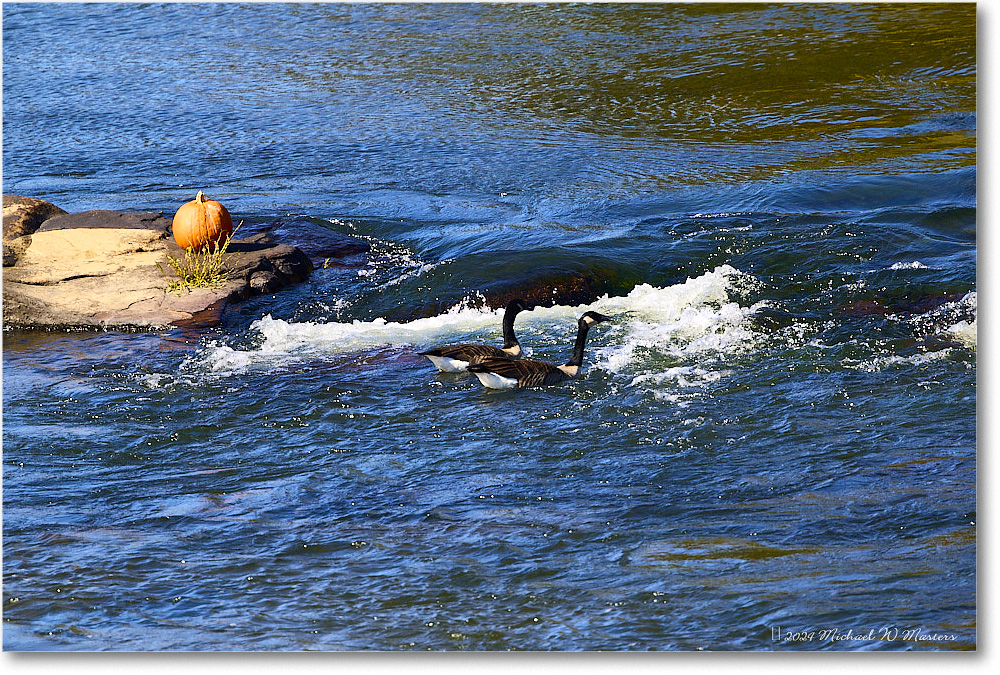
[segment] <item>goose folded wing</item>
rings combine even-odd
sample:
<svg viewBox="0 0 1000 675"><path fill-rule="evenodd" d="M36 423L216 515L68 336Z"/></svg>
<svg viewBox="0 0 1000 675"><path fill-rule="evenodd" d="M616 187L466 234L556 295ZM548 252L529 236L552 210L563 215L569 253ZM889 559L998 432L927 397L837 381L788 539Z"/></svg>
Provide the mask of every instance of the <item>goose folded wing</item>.
<svg viewBox="0 0 1000 675"><path fill-rule="evenodd" d="M539 386L566 379L566 374L553 364L534 360L488 359L469 367L470 372L490 372L505 378L517 379L519 387Z"/></svg>
<svg viewBox="0 0 1000 675"><path fill-rule="evenodd" d="M469 344L461 344L457 345L449 345L433 348L420 353L421 355L443 357L463 361L472 362L476 362L492 358L503 359L508 358L502 350L496 347L487 345Z"/></svg>

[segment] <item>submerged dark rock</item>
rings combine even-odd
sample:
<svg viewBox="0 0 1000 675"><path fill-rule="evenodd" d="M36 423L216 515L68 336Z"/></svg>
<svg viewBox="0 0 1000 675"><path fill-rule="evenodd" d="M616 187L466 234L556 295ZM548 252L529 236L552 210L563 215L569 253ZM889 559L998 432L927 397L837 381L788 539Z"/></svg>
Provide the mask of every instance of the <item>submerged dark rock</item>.
<svg viewBox="0 0 1000 675"><path fill-rule="evenodd" d="M330 260L335 260L342 264L346 258L369 252L371 248L370 244L362 239L337 232L322 224L304 218L276 221L265 227L265 232L276 240L299 248L307 255L317 267L328 264Z"/></svg>
<svg viewBox="0 0 1000 675"><path fill-rule="evenodd" d="M614 293L620 289L619 279L615 278L601 278L588 270L568 270L564 268L549 267L537 269L518 277L489 282L480 281L478 287L465 291L409 302L402 299L395 311L386 316L387 320L405 322L439 315L461 303L498 309L505 307L511 300L518 299L540 307L587 305L605 295Z"/></svg>
<svg viewBox="0 0 1000 675"><path fill-rule="evenodd" d="M924 314L961 299L966 294L962 293L923 292L915 290L904 295L890 298L878 298L852 301L841 306L838 311L846 316L859 317L899 315L913 315Z"/></svg>
<svg viewBox="0 0 1000 675"><path fill-rule="evenodd" d="M539 306L547 306L561 305L574 306L592 303L607 291L606 285L594 277L583 272L548 269L530 277L493 283L482 290L487 305L494 309L506 306L509 301L518 298Z"/></svg>

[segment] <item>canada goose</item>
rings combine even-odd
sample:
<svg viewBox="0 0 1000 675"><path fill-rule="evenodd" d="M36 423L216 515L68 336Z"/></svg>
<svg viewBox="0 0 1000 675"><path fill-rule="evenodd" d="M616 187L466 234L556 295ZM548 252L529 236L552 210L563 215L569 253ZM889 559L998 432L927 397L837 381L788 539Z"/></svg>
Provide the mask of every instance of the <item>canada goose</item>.
<svg viewBox="0 0 1000 675"><path fill-rule="evenodd" d="M583 351L589 329L594 323L607 321L613 318L589 310L578 321L578 332L572 357L566 364L559 365L537 360L525 359L516 361L500 359L487 359L468 366L468 370L474 373L485 387L498 389L519 388L549 385L576 377L583 360Z"/></svg>
<svg viewBox="0 0 1000 675"><path fill-rule="evenodd" d="M447 345L433 348L418 353L425 356L442 372L465 372L470 364L490 358L507 360L521 357L522 351L513 329L513 325L516 315L521 311L531 311L534 306L520 299L513 299L506 305L503 321L503 329L504 347L500 348L488 345L472 344Z"/></svg>

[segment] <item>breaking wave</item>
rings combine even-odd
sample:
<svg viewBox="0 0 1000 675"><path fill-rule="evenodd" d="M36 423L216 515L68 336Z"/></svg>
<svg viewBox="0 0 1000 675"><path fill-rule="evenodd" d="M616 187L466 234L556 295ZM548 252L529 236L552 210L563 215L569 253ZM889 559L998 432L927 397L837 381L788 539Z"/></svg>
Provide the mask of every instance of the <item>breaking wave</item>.
<svg viewBox="0 0 1000 675"><path fill-rule="evenodd" d="M747 321L759 305L744 306L731 298L753 288L756 280L728 265L669 287L638 285L627 296L603 297L588 305L543 307L519 314L516 329L529 355L558 359L567 354L578 317L589 309L614 316L616 321L591 333L587 354L596 368L630 376L636 384L670 381L685 383L716 380L719 375L694 369L678 361L708 354L743 353L752 348L755 336ZM474 341L500 343L503 309L493 310L464 301L437 316L396 323L380 317L370 321L330 322L290 322L267 315L251 324L251 347L238 348L225 344L211 343L188 362L187 366L218 374L234 374L257 368L272 368L307 360L356 353L387 347L422 349L435 344Z"/></svg>
<svg viewBox="0 0 1000 675"><path fill-rule="evenodd" d="M625 380L629 386L653 391L658 398L670 400L709 388L730 375L740 359L760 356L775 348L824 349L821 335L807 341L802 326L792 326L783 340L761 329L752 317L769 303L749 301L762 284L754 277L726 264L709 272L663 288L641 283L624 296L605 296L587 305L542 307L519 314L515 328L528 356L562 362L568 358L576 321L584 311L592 310L613 316L615 320L592 331L586 352L589 367ZM386 348L418 351L437 344L468 342L500 343L503 310L487 308L472 298L457 304L439 315L401 323L379 318L368 321L296 322L265 316L251 324L246 346L210 343L184 363L187 370L222 376L281 368L316 360L347 359ZM977 329L975 291L958 300L911 319L915 334L944 335L960 346L975 349ZM944 357L948 351L911 355L883 354L874 349L870 358L842 360L841 366L850 370L876 370L923 363Z"/></svg>

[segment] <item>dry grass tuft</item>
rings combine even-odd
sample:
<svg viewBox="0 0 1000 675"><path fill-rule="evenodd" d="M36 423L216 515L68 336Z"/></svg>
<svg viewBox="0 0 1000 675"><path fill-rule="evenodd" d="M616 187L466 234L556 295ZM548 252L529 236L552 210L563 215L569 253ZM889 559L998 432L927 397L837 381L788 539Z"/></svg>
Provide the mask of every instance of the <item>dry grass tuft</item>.
<svg viewBox="0 0 1000 675"><path fill-rule="evenodd" d="M243 222L242 220L232 234L228 236L219 244L213 250L211 246L206 251L196 252L191 248L185 249L184 259L179 259L169 254L166 255L167 261L175 273L176 279L172 279L163 266L157 263L167 282L167 291L174 292L179 295L181 291L193 288L209 288L223 283L229 279L229 272L225 267L224 256L233 237Z"/></svg>

